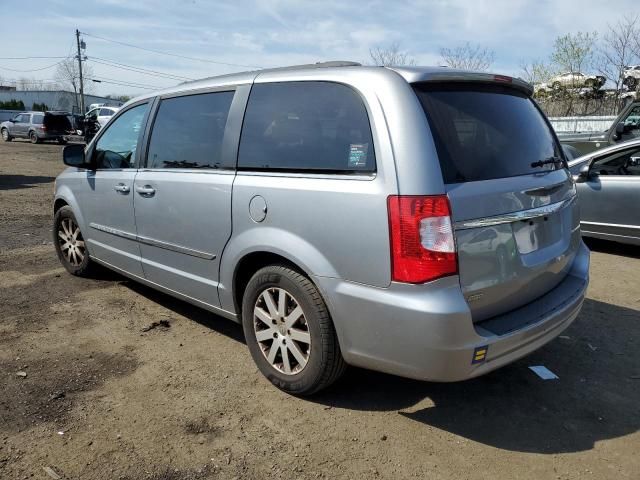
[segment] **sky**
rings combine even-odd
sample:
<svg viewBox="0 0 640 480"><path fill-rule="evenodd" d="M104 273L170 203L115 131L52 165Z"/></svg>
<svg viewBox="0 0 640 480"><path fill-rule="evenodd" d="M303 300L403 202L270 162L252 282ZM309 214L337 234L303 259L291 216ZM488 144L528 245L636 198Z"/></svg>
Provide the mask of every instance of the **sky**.
<svg viewBox="0 0 640 480"><path fill-rule="evenodd" d="M396 43L419 65L442 65L439 50L444 47L456 47L468 41L495 50L494 72L519 76L523 61L548 58L556 36L579 31L604 31L624 15L640 14L639 0L619 0L615 2L598 0L402 0L393 1L323 0L318 1L270 0L105 0L101 1L33 0L0 0L3 20L0 24L0 77L5 80L23 77L49 80L54 79L56 58L9 59L5 57L28 57L39 56L62 57L75 55L75 29L84 32L86 62L103 82L90 85L94 94L135 95L180 83L181 79L194 79L264 67L282 66L332 60L370 61L368 49ZM113 62L180 77L162 78L116 67ZM117 43L113 41L181 56L163 55ZM130 84L117 85L108 81Z"/></svg>

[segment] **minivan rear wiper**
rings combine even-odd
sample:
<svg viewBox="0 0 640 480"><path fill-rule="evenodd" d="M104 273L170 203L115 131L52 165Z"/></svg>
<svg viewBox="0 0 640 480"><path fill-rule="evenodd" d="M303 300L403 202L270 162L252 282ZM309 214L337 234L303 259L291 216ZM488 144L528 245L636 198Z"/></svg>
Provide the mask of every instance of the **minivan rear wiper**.
<svg viewBox="0 0 640 480"><path fill-rule="evenodd" d="M561 157L554 156L538 161L534 162L530 164L532 168L542 167L549 164L553 164L555 165L559 164L564 165L564 161Z"/></svg>

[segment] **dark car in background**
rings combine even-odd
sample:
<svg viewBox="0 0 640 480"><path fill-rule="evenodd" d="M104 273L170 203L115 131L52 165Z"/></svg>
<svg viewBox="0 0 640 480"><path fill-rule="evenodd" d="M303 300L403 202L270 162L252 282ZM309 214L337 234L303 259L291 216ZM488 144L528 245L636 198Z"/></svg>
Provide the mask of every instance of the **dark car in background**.
<svg viewBox="0 0 640 480"><path fill-rule="evenodd" d="M38 143L47 140L57 141L65 144L67 135L73 133L73 127L70 118L71 113L66 112L48 111L46 112L22 112L11 119L0 124L0 134L3 140L7 142L15 138L23 138L28 139L33 143Z"/></svg>
<svg viewBox="0 0 640 480"><path fill-rule="evenodd" d="M614 121L607 131L594 132L558 133L558 137L563 146L567 145L572 147L579 151L581 155L585 155L608 146L640 138L640 102L631 102L625 107Z"/></svg>

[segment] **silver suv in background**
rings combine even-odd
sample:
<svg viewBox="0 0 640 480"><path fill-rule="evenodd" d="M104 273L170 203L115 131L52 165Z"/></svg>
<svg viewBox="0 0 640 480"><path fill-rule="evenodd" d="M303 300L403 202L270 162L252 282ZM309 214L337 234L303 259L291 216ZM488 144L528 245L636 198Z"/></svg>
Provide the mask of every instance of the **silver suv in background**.
<svg viewBox="0 0 640 480"><path fill-rule="evenodd" d="M65 112L24 112L17 115L11 119L0 124L0 134L5 142L10 141L15 138L23 138L28 139L33 143L38 143L42 141L49 140L57 141L60 143L66 143L66 136L70 134L72 129L69 113Z"/></svg>
<svg viewBox="0 0 640 480"><path fill-rule="evenodd" d="M575 186L552 128L531 98L532 88L521 80L504 76L439 68L383 68L336 62L244 73L203 80L134 99L124 106L87 147L66 146L63 159L69 167L57 179L53 209L55 246L61 262L72 275L87 275L96 263L242 324L250 353L263 374L278 387L295 394L312 394L337 380L347 364L423 380L454 381L481 375L526 355L559 335L579 314L588 282L589 254L581 239Z"/></svg>

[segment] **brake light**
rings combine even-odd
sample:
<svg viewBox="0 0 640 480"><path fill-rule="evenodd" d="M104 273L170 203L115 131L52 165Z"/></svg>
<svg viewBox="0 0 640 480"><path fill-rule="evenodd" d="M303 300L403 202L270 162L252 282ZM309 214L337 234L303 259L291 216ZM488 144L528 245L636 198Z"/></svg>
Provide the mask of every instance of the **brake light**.
<svg viewBox="0 0 640 480"><path fill-rule="evenodd" d="M46 131L46 127L45 125L41 125L40 127L39 125L39 129L43 131Z"/></svg>
<svg viewBox="0 0 640 480"><path fill-rule="evenodd" d="M508 83L512 83L513 80L512 77L503 75L494 75L494 81L499 82Z"/></svg>
<svg viewBox="0 0 640 480"><path fill-rule="evenodd" d="M393 195L388 197L388 208L391 250L392 276L393 281L408 283L422 283L458 273L457 258L449 204L447 196L399 196Z"/></svg>

